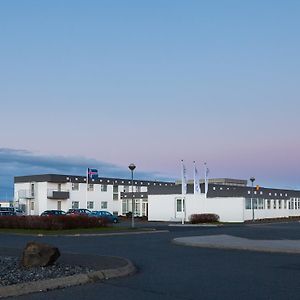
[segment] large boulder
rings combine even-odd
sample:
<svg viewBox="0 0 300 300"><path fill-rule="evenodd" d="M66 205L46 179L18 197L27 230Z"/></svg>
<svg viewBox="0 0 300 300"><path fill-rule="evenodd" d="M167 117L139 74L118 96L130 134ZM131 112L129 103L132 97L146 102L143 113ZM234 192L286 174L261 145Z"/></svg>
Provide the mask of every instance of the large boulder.
<svg viewBox="0 0 300 300"><path fill-rule="evenodd" d="M57 260L60 255L59 249L50 245L41 243L33 242L29 242L24 249L21 261L22 266L25 267L43 267L51 265Z"/></svg>

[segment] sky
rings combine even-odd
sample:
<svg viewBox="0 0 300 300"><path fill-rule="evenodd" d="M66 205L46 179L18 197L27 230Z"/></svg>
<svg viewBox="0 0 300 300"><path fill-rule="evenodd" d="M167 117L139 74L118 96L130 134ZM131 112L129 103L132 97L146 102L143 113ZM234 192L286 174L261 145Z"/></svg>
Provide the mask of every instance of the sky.
<svg viewBox="0 0 300 300"><path fill-rule="evenodd" d="M254 175L257 184L272 187L300 189L299 90L300 68L300 1L240 1L236 0L192 1L165 0L137 1L49 0L41 1L1 0L0 8L0 198L12 196L13 176L53 172L84 175L86 167L98 167L100 176L130 177L127 165L133 161L136 165L137 177L174 180L180 177L180 159L184 160L191 180L194 159L199 171L204 173L204 161L208 164L211 177L249 178Z"/></svg>

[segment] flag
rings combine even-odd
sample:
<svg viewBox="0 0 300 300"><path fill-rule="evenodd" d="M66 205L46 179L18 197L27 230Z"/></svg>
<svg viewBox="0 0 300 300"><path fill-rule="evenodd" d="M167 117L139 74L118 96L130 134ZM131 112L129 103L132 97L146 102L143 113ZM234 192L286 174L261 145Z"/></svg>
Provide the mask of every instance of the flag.
<svg viewBox="0 0 300 300"><path fill-rule="evenodd" d="M208 187L208 178L209 170L205 162L205 197L207 197Z"/></svg>
<svg viewBox="0 0 300 300"><path fill-rule="evenodd" d="M198 171L196 167L195 160L194 163L194 194L198 194L201 193L200 189L199 178Z"/></svg>
<svg viewBox="0 0 300 300"><path fill-rule="evenodd" d="M187 193L187 181L186 170L185 166L183 162L183 160L181 160L182 166L182 193L183 195Z"/></svg>
<svg viewBox="0 0 300 300"><path fill-rule="evenodd" d="M98 177L98 170L96 169L92 169L88 168L88 170L87 174L89 179L97 179Z"/></svg>

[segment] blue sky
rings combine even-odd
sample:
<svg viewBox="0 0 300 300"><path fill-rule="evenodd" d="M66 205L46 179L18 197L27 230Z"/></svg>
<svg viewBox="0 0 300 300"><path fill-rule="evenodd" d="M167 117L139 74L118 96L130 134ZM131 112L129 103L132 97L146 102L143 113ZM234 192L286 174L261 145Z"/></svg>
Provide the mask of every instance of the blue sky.
<svg viewBox="0 0 300 300"><path fill-rule="evenodd" d="M139 171L154 177L160 174L167 179L180 177L180 160L184 159L192 177L192 161L196 160L200 168L207 160L213 177L257 178L258 183L270 186L300 188L299 178L300 142L298 136L300 103L299 99L300 1L82 1L13 1L0 2L0 97L1 101L0 122L0 148L15 152L20 150L30 153L35 167L34 156L47 158L57 163L55 170L63 172L73 171L60 165L60 157L73 159L82 158L87 162L94 161L100 166L104 164L116 166L120 171L125 170L130 162L135 162ZM11 156L0 165L4 177L2 186L10 185L12 175L6 167L14 160ZM16 173L29 174L33 169L28 165L21 170L16 168ZM42 172L50 169L38 166L37 170Z"/></svg>

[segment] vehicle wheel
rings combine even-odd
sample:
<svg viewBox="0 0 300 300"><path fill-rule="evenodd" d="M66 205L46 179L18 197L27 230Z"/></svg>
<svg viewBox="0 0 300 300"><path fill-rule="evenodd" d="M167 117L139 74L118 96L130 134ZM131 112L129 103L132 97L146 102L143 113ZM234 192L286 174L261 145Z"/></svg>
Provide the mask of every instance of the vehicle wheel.
<svg viewBox="0 0 300 300"><path fill-rule="evenodd" d="M117 219L114 219L113 222L114 223L116 224L118 222Z"/></svg>

